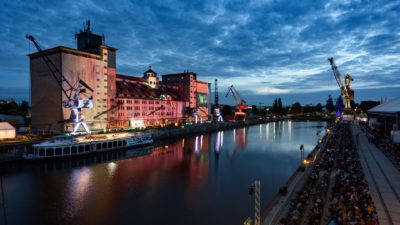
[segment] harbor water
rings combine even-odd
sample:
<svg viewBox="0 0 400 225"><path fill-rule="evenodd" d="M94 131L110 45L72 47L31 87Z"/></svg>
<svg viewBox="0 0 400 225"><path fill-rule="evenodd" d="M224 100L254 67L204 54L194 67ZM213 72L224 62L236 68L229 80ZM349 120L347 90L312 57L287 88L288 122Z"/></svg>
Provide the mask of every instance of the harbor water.
<svg viewBox="0 0 400 225"><path fill-rule="evenodd" d="M168 141L156 147L127 150L86 157L79 159L58 160L54 162L18 162L1 166L2 190L0 224L73 224L77 225L128 224L147 224L151 225L174 224L242 224L245 219L254 215L254 197L249 194L249 186L258 178L261 182L261 208L265 209L268 203L298 167L300 162L299 146L303 143L306 156L323 136L327 125L325 122L303 122L281 121L228 130Z"/></svg>

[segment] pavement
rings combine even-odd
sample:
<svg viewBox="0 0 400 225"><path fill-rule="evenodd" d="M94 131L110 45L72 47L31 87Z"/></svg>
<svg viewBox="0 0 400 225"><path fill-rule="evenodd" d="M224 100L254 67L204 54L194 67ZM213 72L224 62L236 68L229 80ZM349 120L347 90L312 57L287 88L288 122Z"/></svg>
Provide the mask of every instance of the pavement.
<svg viewBox="0 0 400 225"><path fill-rule="evenodd" d="M354 124L352 127L352 133L355 141L357 133L359 134L359 140L358 149L363 170L365 177L369 184L370 193L378 212L379 221L381 225L393 225L400 224L400 171L394 167L390 160L385 156L381 150L376 147L373 143L369 143L366 134L360 126Z"/></svg>

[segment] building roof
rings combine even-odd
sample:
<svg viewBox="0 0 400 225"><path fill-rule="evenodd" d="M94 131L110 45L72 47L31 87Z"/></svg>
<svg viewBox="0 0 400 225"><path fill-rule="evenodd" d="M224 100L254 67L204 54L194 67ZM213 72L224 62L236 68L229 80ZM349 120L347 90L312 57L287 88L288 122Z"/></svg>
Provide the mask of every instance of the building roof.
<svg viewBox="0 0 400 225"><path fill-rule="evenodd" d="M146 99L159 99L162 94L171 96L172 100L176 100L180 101L181 99L179 92L177 90L165 85L160 85L158 89L149 87L149 86L143 83L132 83L121 80L117 80L116 84L117 90L117 98L123 98Z"/></svg>
<svg viewBox="0 0 400 225"><path fill-rule="evenodd" d="M15 129L12 125L7 122L0 122L0 130L15 130Z"/></svg>
<svg viewBox="0 0 400 225"><path fill-rule="evenodd" d="M394 99L379 105L372 108L367 111L370 113L380 113L391 114L400 112L400 97Z"/></svg>
<svg viewBox="0 0 400 225"><path fill-rule="evenodd" d="M128 80L134 81L145 82L145 79L140 77L135 77L127 75L120 74L116 74L116 77L117 79Z"/></svg>
<svg viewBox="0 0 400 225"><path fill-rule="evenodd" d="M100 60L101 58L101 56L97 54L84 51L82 51L67 47L63 46L59 46L52 48L43 50L43 52L47 54L48 56L52 54L59 53L59 52L68 53L80 56L98 59ZM42 57L40 53L39 52L35 52L27 55L32 58Z"/></svg>
<svg viewBox="0 0 400 225"><path fill-rule="evenodd" d="M148 70L143 73L145 74L149 73L158 74L156 72L151 69L151 67L150 65Z"/></svg>

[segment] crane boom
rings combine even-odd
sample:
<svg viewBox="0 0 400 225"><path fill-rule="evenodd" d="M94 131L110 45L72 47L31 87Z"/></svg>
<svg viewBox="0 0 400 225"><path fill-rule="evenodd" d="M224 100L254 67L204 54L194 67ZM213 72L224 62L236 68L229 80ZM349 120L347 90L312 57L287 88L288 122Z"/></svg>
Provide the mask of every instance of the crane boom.
<svg viewBox="0 0 400 225"><path fill-rule="evenodd" d="M339 87L342 89L344 87L343 83L341 79L341 75L333 59L333 57L329 58L328 59L328 60L330 63L332 70L334 74L334 76L337 82Z"/></svg>
<svg viewBox="0 0 400 225"><path fill-rule="evenodd" d="M47 54L44 53L42 49L39 45L35 40L33 36L31 35L26 34L26 38L32 42L36 48L46 64L50 71L53 77L54 77L67 99L71 99L72 96L73 86L68 80L66 80L62 73L61 73L56 65L48 58ZM64 87L64 82L68 87L66 90Z"/></svg>
<svg viewBox="0 0 400 225"><path fill-rule="evenodd" d="M70 134L76 134L76 132L79 128L82 125L87 133L90 133L90 130L86 123L83 115L79 115L82 108L93 108L93 98L91 97L88 99L80 99L80 94L86 91L81 87L84 87L89 90L93 92L93 90L88 84L83 81L79 79L75 86L70 83L65 77L55 64L51 61L47 54L45 54L43 50L32 35L26 34L26 38L32 42L38 51L38 52L44 61L63 93L67 99L64 103L64 108L67 108L71 110L71 114L70 118L75 124L74 131ZM63 87L67 85L67 88Z"/></svg>
<svg viewBox="0 0 400 225"><path fill-rule="evenodd" d="M345 98L345 108L347 109L351 109L351 103L354 99L354 90L352 90L351 85L352 80L353 82L353 78L348 74L345 75L344 80L345 81L342 81L340 72L339 71L332 57L330 58L328 58L328 60L330 64L336 80L339 86L341 91L341 95Z"/></svg>
<svg viewBox="0 0 400 225"><path fill-rule="evenodd" d="M246 117L246 114L242 111L249 108L247 105L246 101L242 98L233 85L231 85L227 92L225 97L228 97L229 93L232 93L233 96L235 101L236 105L238 111L236 112L235 113L235 120L237 116Z"/></svg>

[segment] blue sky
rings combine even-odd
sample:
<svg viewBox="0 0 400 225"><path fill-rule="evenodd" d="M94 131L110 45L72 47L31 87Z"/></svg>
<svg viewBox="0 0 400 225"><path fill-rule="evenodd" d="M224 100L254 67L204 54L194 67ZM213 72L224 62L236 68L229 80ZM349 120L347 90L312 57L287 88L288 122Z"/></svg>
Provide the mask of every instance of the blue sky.
<svg viewBox="0 0 400 225"><path fill-rule="evenodd" d="M189 1L162 0L146 1L109 0L103 1L88 0L76 1L2 1L0 20L0 42L2 46L0 57L0 98L29 99L29 63L27 55L35 50L33 45L24 38L26 33L33 34L44 49L60 45L76 48L74 34L81 30L86 19L90 19L95 32L105 35L107 45L117 48L117 73L139 76L151 65L154 70L160 74L181 72L187 69L198 73L198 79L212 83L216 77L219 81L220 101L233 104L233 100L224 96L228 86L233 85L250 104L257 104L271 105L275 97L281 97L284 104L291 104L297 101L303 103L325 103L328 95L339 96L339 91L329 64L326 58L333 56L342 75L348 73L353 76L357 102L368 99L377 100L383 97L392 98L400 96L400 1L385 0L367 1L292 1L263 0L223 1L211 0Z"/></svg>

